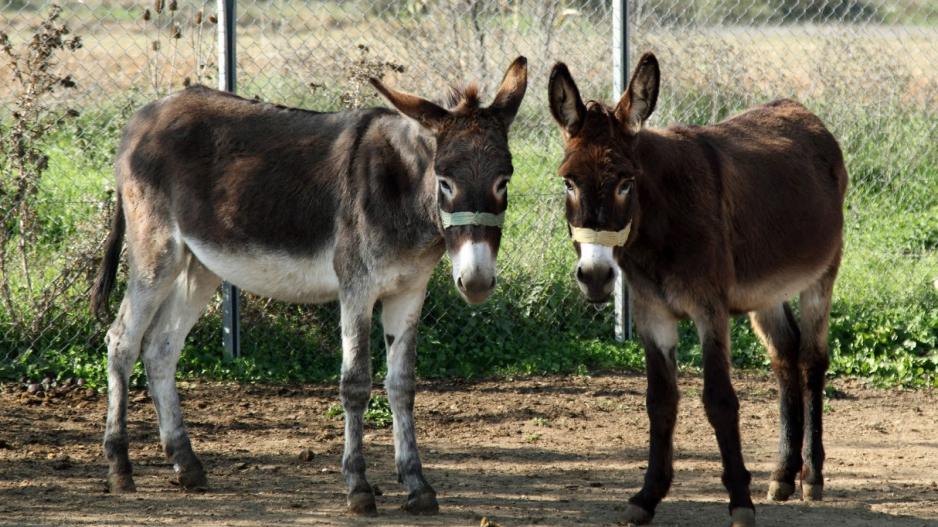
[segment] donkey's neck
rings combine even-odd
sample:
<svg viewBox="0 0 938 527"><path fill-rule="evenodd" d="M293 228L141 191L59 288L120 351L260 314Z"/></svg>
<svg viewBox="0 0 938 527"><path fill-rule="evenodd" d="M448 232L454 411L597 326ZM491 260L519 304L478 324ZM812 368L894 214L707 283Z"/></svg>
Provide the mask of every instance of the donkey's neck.
<svg viewBox="0 0 938 527"><path fill-rule="evenodd" d="M417 207L413 212L423 215L432 225L440 225L437 186L433 166L436 150L436 139L432 134L412 119L399 115L393 118L389 127L385 132L388 143L398 154L409 177L416 182L414 201Z"/></svg>
<svg viewBox="0 0 938 527"><path fill-rule="evenodd" d="M641 174L636 181L632 211L632 228L635 233L631 245L636 250L628 252L635 253L645 249L657 250L664 244L669 243L667 233L671 227L672 217L680 206L676 201L681 201L686 195L685 183L688 176L687 156L694 156L694 149L688 145L688 138L670 129L643 129L639 134L635 152L635 159L641 167Z"/></svg>

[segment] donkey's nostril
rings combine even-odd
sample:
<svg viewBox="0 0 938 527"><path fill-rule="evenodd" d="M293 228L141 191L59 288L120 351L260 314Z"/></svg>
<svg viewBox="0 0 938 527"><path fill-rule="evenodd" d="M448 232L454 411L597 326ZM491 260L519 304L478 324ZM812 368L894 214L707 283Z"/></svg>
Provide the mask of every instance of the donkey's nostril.
<svg viewBox="0 0 938 527"><path fill-rule="evenodd" d="M611 267L610 267L607 274L606 280L609 281L613 279L614 279L614 269Z"/></svg>
<svg viewBox="0 0 938 527"><path fill-rule="evenodd" d="M495 286L496 280L494 276L493 276L490 284L490 288L494 288Z"/></svg>
<svg viewBox="0 0 938 527"><path fill-rule="evenodd" d="M457 285L459 289L463 290L465 289L461 276L457 278Z"/></svg>
<svg viewBox="0 0 938 527"><path fill-rule="evenodd" d="M577 266L576 272L576 276L578 280L582 282L586 280L585 279L583 271L581 266Z"/></svg>

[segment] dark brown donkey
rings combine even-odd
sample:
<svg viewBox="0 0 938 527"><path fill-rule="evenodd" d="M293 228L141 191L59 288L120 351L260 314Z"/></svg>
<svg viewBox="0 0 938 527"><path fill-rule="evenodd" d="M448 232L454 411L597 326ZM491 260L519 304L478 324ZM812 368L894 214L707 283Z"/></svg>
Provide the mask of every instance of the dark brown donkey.
<svg viewBox="0 0 938 527"><path fill-rule="evenodd" d="M672 439L678 404L675 356L678 320L693 320L702 343L704 378L703 400L709 421L714 427L724 467L722 479L729 492L733 526L755 525L749 474L742 459L738 421L738 400L730 381L730 315L747 313L770 354L779 380L781 424L779 459L768 489L771 500L785 500L795 492L796 477L803 473L803 499L822 498L822 393L828 361L827 341L830 301L842 249L842 208L847 178L840 146L818 118L795 101L781 100L760 106L718 124L704 127L641 128L655 107L659 84L659 64L652 54L642 56L625 94L613 109L593 100L584 105L566 65L556 64L549 81L549 106L563 133L566 153L558 171L567 186L566 214L579 259L575 277L590 302L607 301L618 269L624 272L633 301L635 324L645 349L648 381L647 408L650 421L649 462L642 489L630 499L626 521L648 523L672 482ZM800 322L796 322L787 300L800 292Z"/></svg>
<svg viewBox="0 0 938 527"><path fill-rule="evenodd" d="M97 312L105 311L126 232L129 272L127 289L117 317L107 333L109 396L104 451L110 465L108 481L111 492L134 491L126 428L127 386L130 371L141 352L158 417L162 445L184 489L206 486L206 475L184 427L174 376L184 339L223 279L257 294L294 302L319 303L339 298L343 353L340 393L346 416L342 470L348 485L348 506L355 514L376 512L374 493L366 478L362 447L363 415L372 387L369 339L373 307L379 300L388 356L387 390L392 411L396 464L400 480L410 492L404 508L418 514L438 511L435 493L424 477L417 449L413 419L416 329L430 275L446 249L453 261L453 281L469 303L483 302L495 286L495 262L512 165L507 132L525 93L527 80L526 60L520 56L509 68L490 107L481 107L475 87L454 92L448 108L371 82L400 112L380 108L334 113L317 113L247 100L198 86L158 100L139 111L125 129L116 164L117 210L91 303Z"/></svg>

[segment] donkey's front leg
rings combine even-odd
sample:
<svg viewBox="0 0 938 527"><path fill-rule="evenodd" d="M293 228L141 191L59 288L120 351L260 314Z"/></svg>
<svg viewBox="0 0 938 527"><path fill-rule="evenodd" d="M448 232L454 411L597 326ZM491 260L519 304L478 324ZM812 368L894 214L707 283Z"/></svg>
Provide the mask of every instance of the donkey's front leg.
<svg viewBox="0 0 938 527"><path fill-rule="evenodd" d="M438 512L439 508L435 492L424 477L417 447L413 413L415 390L416 335L419 318L425 295L425 284L413 290L403 292L383 300L382 321L387 347L388 373L385 384L393 414L393 427L396 462L399 480L406 486L409 494L403 509L416 514L433 514Z"/></svg>
<svg viewBox="0 0 938 527"><path fill-rule="evenodd" d="M647 382L646 406L650 424L650 443L647 468L642 489L629 500L625 521L634 524L644 524L650 522L660 501L666 496L673 479L673 434L676 422L679 396L677 386L675 349L678 341L677 320L664 310L636 299L634 303L636 325L645 349Z"/></svg>
<svg viewBox="0 0 938 527"><path fill-rule="evenodd" d="M722 480L730 495L730 512L732 519L732 527L750 527L755 525L755 514L749 488L751 476L743 461L739 428L739 402L730 379L729 315L727 310L717 307L709 309L707 313L694 319L702 346L704 376L703 401L708 419L715 431L724 469Z"/></svg>
<svg viewBox="0 0 938 527"><path fill-rule="evenodd" d="M345 447L342 462L342 471L348 485L347 503L349 511L358 514L373 514L377 512L374 493L365 476L365 462L363 452L363 415L370 397L372 383L371 360L369 349L369 338L373 301L364 299L360 292L344 295L340 298L343 355L340 390L340 395L345 414Z"/></svg>

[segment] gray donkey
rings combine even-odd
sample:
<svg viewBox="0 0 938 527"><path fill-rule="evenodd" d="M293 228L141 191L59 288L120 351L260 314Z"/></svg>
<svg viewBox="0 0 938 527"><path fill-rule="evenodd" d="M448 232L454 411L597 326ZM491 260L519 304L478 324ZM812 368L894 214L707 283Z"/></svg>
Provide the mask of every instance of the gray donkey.
<svg viewBox="0 0 938 527"><path fill-rule="evenodd" d="M374 493L366 478L362 442L364 413L372 385L369 337L374 304L379 301L388 357L387 391L392 410L396 465L400 480L410 492L404 508L413 513L437 513L437 496L424 477L416 443L414 419L416 332L429 277L446 249L452 259L454 284L468 303L484 302L495 286L495 265L512 166L507 133L528 85L526 58L518 57L507 70L491 106L481 107L476 86L453 91L447 108L416 96L396 91L372 78L373 86L400 112L379 108L333 113L321 113L256 102L197 85L139 109L125 129L116 160L117 207L91 300L95 313L106 313L126 234L129 266L127 290L106 338L108 349L108 409L104 443L110 492L134 491L126 423L129 372L141 353L158 416L161 442L184 490L207 486L206 474L190 443L183 421L174 376L184 339L223 279L256 294L292 302L319 303L339 299L343 350L340 393L345 412L345 447L341 467L348 485L348 508L355 513L376 513Z"/></svg>

